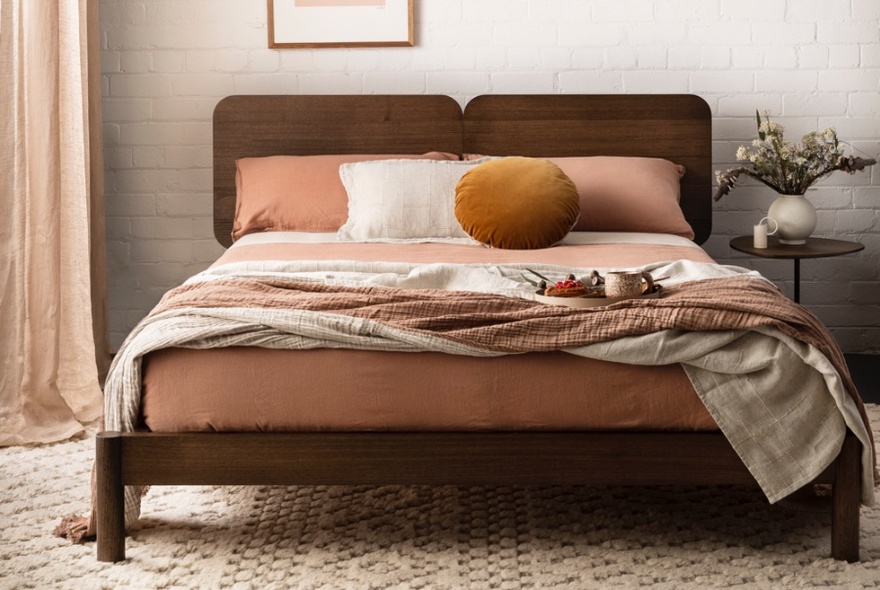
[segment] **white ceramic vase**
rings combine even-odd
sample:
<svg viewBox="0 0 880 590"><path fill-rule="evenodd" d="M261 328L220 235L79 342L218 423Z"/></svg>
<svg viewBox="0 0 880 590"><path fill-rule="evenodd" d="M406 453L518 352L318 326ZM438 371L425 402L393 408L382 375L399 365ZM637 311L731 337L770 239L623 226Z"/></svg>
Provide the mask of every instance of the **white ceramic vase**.
<svg viewBox="0 0 880 590"><path fill-rule="evenodd" d="M771 205L768 211L768 216L774 219L778 224L778 230L775 235L779 238L780 244L793 245L803 245L815 229L817 222L816 210L810 201L803 195L791 195L781 194Z"/></svg>

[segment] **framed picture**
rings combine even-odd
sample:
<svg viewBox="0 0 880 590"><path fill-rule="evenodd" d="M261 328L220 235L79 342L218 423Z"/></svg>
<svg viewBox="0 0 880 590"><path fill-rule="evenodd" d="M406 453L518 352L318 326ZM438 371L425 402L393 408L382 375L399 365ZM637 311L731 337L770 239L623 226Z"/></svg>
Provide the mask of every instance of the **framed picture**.
<svg viewBox="0 0 880 590"><path fill-rule="evenodd" d="M269 48L362 47L413 46L413 19L412 0L268 0Z"/></svg>

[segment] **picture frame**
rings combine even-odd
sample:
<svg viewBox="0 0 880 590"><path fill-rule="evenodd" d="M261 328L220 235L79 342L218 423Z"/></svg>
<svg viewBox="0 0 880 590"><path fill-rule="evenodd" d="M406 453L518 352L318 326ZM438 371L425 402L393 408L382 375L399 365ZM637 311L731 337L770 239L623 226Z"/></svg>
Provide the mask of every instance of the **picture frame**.
<svg viewBox="0 0 880 590"><path fill-rule="evenodd" d="M270 48L371 47L414 46L413 22L413 0L268 0L268 39Z"/></svg>

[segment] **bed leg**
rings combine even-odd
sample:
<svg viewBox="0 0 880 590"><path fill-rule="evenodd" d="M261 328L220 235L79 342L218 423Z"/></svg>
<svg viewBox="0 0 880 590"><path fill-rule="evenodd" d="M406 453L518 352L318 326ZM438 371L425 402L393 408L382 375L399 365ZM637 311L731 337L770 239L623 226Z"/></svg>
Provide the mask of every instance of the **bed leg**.
<svg viewBox="0 0 880 590"><path fill-rule="evenodd" d="M124 488L122 482L121 449L122 440L118 433L107 432L97 434L96 445L97 493L96 511L97 559L103 562L117 562L125 559L124 502Z"/></svg>
<svg viewBox="0 0 880 590"><path fill-rule="evenodd" d="M851 563L859 561L860 495L861 481L861 463L860 459L861 445L855 437L850 434L845 437L842 449L838 460L833 487L832 530L831 546L833 559L844 560Z"/></svg>

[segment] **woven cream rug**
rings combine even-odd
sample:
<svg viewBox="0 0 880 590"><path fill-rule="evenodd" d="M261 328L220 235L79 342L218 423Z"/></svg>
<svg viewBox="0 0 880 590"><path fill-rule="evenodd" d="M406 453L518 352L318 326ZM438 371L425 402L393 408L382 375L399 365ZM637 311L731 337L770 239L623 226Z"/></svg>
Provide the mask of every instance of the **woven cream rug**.
<svg viewBox="0 0 880 590"><path fill-rule="evenodd" d="M830 516L806 505L768 505L757 491L744 488L686 487L627 488L287 487L154 487L146 497L142 522L127 541L127 562L107 565L96 561L94 543L75 545L50 535L60 516L87 508L94 439L86 439L41 447L0 449L0 588L141 589L165 588L304 589L473 589L616 588L700 589L711 588L880 588L880 508L862 508L861 564L846 564L829 559ZM880 407L870 407L876 438L880 432Z"/></svg>

